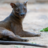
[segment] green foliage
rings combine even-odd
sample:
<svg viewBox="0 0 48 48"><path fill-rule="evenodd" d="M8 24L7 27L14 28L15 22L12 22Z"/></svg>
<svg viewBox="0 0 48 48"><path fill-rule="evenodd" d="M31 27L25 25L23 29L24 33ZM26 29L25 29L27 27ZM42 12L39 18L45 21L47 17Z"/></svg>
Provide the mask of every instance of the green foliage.
<svg viewBox="0 0 48 48"><path fill-rule="evenodd" d="M32 42L32 44L37 44L33 42Z"/></svg>
<svg viewBox="0 0 48 48"><path fill-rule="evenodd" d="M39 31L41 32L48 32L48 27L47 28L43 28L43 29Z"/></svg>
<svg viewBox="0 0 48 48"><path fill-rule="evenodd" d="M17 45L13 46L16 48L21 48L21 46Z"/></svg>

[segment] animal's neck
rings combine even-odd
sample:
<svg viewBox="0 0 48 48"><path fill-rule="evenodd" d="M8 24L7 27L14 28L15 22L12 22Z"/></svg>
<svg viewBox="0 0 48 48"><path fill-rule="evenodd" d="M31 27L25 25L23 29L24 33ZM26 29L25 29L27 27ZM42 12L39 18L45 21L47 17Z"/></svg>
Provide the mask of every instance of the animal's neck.
<svg viewBox="0 0 48 48"><path fill-rule="evenodd" d="M22 24L22 18L21 18L17 16L12 12L10 15L11 19L11 21L18 24Z"/></svg>

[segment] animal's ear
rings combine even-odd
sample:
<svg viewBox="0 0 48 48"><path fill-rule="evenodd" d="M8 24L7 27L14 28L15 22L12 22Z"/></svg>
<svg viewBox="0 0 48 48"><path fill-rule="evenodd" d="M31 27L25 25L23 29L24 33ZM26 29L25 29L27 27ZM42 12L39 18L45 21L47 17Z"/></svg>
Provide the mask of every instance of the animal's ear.
<svg viewBox="0 0 48 48"><path fill-rule="evenodd" d="M10 3L10 4L12 8L16 7L17 6L13 3Z"/></svg>
<svg viewBox="0 0 48 48"><path fill-rule="evenodd" d="M27 4L27 2L28 0L24 2L25 7Z"/></svg>

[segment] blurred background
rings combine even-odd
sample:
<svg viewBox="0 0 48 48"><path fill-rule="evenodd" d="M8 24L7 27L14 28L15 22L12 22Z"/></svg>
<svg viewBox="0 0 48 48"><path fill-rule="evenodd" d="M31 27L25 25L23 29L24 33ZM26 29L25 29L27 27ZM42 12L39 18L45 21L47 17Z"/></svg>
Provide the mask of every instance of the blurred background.
<svg viewBox="0 0 48 48"><path fill-rule="evenodd" d="M35 3L48 3L48 0L28 0L28 3L32 3L30 4ZM17 1L22 2L27 1L25 0L0 0L0 3L8 3L12 2L16 3Z"/></svg>
<svg viewBox="0 0 48 48"><path fill-rule="evenodd" d="M29 41L30 39L29 43L41 44L46 45L48 46L48 32L40 32L41 29L48 27L48 0L28 0L27 7L27 13L25 19L24 17L23 25L23 29L27 31L37 33L41 33L41 36L39 37L33 37L29 38L28 36ZM21 3L23 3L27 0L0 0L0 21L4 20L7 16L9 16L12 11L12 9L10 5L11 2L16 3L17 1ZM0 48L5 48L3 47L8 48L6 47L11 48L17 48L15 45L11 46L13 45L9 46L2 46L1 44ZM24 47L27 48L27 47L28 46ZM20 48L19 46L18 48ZM32 47L31 46L31 48L32 48ZM33 48L34 48L34 47L33 46Z"/></svg>

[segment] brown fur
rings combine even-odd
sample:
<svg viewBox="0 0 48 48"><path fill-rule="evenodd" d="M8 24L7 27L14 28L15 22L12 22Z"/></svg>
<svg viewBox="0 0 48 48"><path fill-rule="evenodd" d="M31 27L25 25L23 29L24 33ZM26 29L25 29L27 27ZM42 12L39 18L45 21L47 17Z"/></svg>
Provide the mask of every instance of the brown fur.
<svg viewBox="0 0 48 48"><path fill-rule="evenodd" d="M3 39L5 40L6 39L10 40L8 39L14 40L23 41L27 41L27 39L20 38L23 37L33 37L40 36L40 34L31 33L29 32L23 31L22 24L22 22L25 16L27 11L26 7L26 3L22 4L23 3L15 3L17 4L11 3L12 8L13 8L12 12L9 17L8 17L4 20L0 22L0 39L4 38Z"/></svg>

